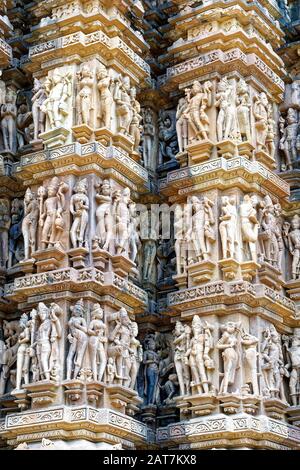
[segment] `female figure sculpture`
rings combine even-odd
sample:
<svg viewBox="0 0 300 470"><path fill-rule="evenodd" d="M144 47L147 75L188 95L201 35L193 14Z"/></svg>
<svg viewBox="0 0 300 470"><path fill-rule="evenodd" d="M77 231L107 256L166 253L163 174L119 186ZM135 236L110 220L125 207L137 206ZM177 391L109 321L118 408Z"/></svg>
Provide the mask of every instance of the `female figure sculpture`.
<svg viewBox="0 0 300 470"><path fill-rule="evenodd" d="M185 379L187 375L188 361L186 353L187 353L190 347L189 336L185 333L187 333L185 328L181 322L177 322L175 328L173 335L174 335L174 343L173 343L175 347L174 358L175 367L178 379L180 390L180 395L183 396L188 395L189 389L187 386L187 382Z"/></svg>
<svg viewBox="0 0 300 470"><path fill-rule="evenodd" d="M255 396L259 395L258 377L257 364L257 356L258 358L257 346L259 342L258 338L251 334L244 331L242 331L241 336L241 343L244 349L244 362L245 376L244 380L246 384L252 384L252 391Z"/></svg>
<svg viewBox="0 0 300 470"><path fill-rule="evenodd" d="M124 77L120 76L115 81L114 99L116 103L117 107L118 127L118 132L124 134L129 135L129 130L133 115L130 94L130 80L128 76Z"/></svg>
<svg viewBox="0 0 300 470"><path fill-rule="evenodd" d="M97 221L96 234L94 240L94 244L99 247L106 251L108 250L113 234L112 202L111 187L109 180L104 180L100 186L99 193L96 196L96 200L99 205L96 211L96 217ZM98 188L99 186L95 186Z"/></svg>
<svg viewBox="0 0 300 470"><path fill-rule="evenodd" d="M137 340L138 330L138 324L135 322L131 322L130 326L131 335L129 349L131 365L130 366L128 379L125 382L125 386L129 387L132 389L134 389L136 382L137 376L141 362L143 361L143 352L141 344L139 340Z"/></svg>
<svg viewBox="0 0 300 470"><path fill-rule="evenodd" d="M268 130L268 108L269 104L267 96L265 92L261 92L260 95L254 98L254 106L253 110L256 123L255 125L256 129L257 145L257 151L266 151L266 142Z"/></svg>
<svg viewBox="0 0 300 470"><path fill-rule="evenodd" d="M145 349L143 359L144 369L145 383L145 387L146 405L155 405L156 389L158 383L159 363L159 356L156 350L156 346L154 338L150 337L146 341L145 345L146 351Z"/></svg>
<svg viewBox="0 0 300 470"><path fill-rule="evenodd" d="M29 383L29 366L30 358L28 352L30 345L31 340L30 331L28 317L26 314L23 314L20 319L19 326L20 324L20 332L18 342L19 345L17 355L17 361L16 384L16 390L20 390L21 386L22 378L24 379L24 383L25 385Z"/></svg>
<svg viewBox="0 0 300 470"><path fill-rule="evenodd" d="M97 73L97 86L100 96L100 112L99 117L102 126L106 127L107 129L111 129L112 109L113 100L113 96L110 90L111 83L111 79L105 66L101 64L98 68Z"/></svg>
<svg viewBox="0 0 300 470"><path fill-rule="evenodd" d="M93 110L92 97L94 80L94 76L92 72L87 64L83 64L82 68L77 74L78 91L76 99L76 105L78 120L78 125L83 125L91 126L91 111Z"/></svg>
<svg viewBox="0 0 300 470"><path fill-rule="evenodd" d="M180 99L178 103L176 115L176 127L177 135L179 150L180 153L184 152L188 144L188 118L186 113L188 109L188 105L187 96Z"/></svg>
<svg viewBox="0 0 300 470"><path fill-rule="evenodd" d="M17 131L16 126L17 112L17 108L15 103L16 99L15 93L11 89L6 92L5 103L1 107L1 126L4 146L4 150L10 152L15 153L17 149Z"/></svg>
<svg viewBox="0 0 300 470"><path fill-rule="evenodd" d="M215 105L219 110L217 121L217 138L219 142L226 140L229 138L236 138L238 133L237 124L235 103L232 101L235 99L235 95L233 87L228 81L227 76L221 79L218 85L216 97L216 101Z"/></svg>
<svg viewBox="0 0 300 470"><path fill-rule="evenodd" d="M87 348L88 343L87 326L85 318L83 318L84 312L84 307L83 300L81 299L74 305L76 306L70 308L71 312L71 317L68 323L70 334L69 332L68 338L70 346L66 362L67 364L67 380L71 380L72 370L74 369L73 375L73 379L76 380L79 374L82 367L83 363L84 356Z"/></svg>
<svg viewBox="0 0 300 470"><path fill-rule="evenodd" d="M239 344L239 337L238 339L240 325L236 323L229 321L224 325L223 329L224 331L216 346L222 353L224 368L224 375L221 384L219 392L221 394L227 394L229 386L234 384L235 380L236 371L239 366L239 354L238 350Z"/></svg>
<svg viewBox="0 0 300 470"><path fill-rule="evenodd" d="M257 219L257 209L256 211L257 200L256 196L245 195L243 202L240 207L241 227L242 232L242 236L244 243L248 244L252 261L257 262L257 251L256 244L258 239L258 235L259 223Z"/></svg>
<svg viewBox="0 0 300 470"><path fill-rule="evenodd" d="M87 195L88 189L87 180L83 179L78 182L74 188L75 194L71 197L70 204L70 211L73 216L73 222L70 233L73 248L80 247L85 246L83 247L87 248L88 241L86 235L88 223L89 211L89 199Z"/></svg>
<svg viewBox="0 0 300 470"><path fill-rule="evenodd" d="M32 254L36 249L36 245L37 229L39 214L39 205L35 195L32 192L30 188L28 188L25 194L24 201L24 218L22 224L22 232L24 240L24 248L25 260L29 260Z"/></svg>
<svg viewBox="0 0 300 470"><path fill-rule="evenodd" d="M94 381L102 382L107 363L107 354L105 349L105 345L107 342L107 333L105 324L103 321L103 311L100 304L94 304L91 314L92 319L89 325L87 332L89 336L88 343L89 354L91 367L92 372ZM97 364L99 364L99 370L98 370Z"/></svg>
<svg viewBox="0 0 300 470"><path fill-rule="evenodd" d="M249 87L245 80L241 79L240 80L237 86L237 115L240 133L243 140L251 142L252 138L250 118L251 102L250 98Z"/></svg>
<svg viewBox="0 0 300 470"><path fill-rule="evenodd" d="M48 116L50 128L52 129L61 127L63 124L70 111L68 102L70 97L72 96L72 73L63 74L57 69L55 69L52 76L48 75L44 85L47 96L40 109Z"/></svg>
<svg viewBox="0 0 300 470"><path fill-rule="evenodd" d="M34 80L33 95L31 100L32 102L32 113L34 128L34 141L38 140L40 134L45 131L45 125L46 115L44 111L42 110L42 106L45 101L47 97L44 87L39 80L35 78Z"/></svg>
<svg viewBox="0 0 300 470"><path fill-rule="evenodd" d="M237 253L238 244L237 235L237 209L235 204L235 200L233 197L225 196L222 199L222 213L220 217L220 221L219 228L221 239L223 255L223 259L236 259L238 254Z"/></svg>

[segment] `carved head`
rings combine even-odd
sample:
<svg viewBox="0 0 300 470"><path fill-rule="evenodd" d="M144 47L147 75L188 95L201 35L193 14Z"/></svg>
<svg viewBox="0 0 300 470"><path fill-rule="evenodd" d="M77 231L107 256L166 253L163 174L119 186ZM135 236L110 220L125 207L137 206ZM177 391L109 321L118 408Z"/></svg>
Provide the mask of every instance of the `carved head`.
<svg viewBox="0 0 300 470"><path fill-rule="evenodd" d="M25 313L21 315L19 324L21 329L24 330L27 326L28 322L28 318L27 313L26 315Z"/></svg>
<svg viewBox="0 0 300 470"><path fill-rule="evenodd" d="M32 201L34 197L34 196L30 188L27 188L24 199L25 202L28 203Z"/></svg>
<svg viewBox="0 0 300 470"><path fill-rule="evenodd" d="M298 214L296 214L291 221L291 225L294 230L296 230L300 228L300 218Z"/></svg>
<svg viewBox="0 0 300 470"><path fill-rule="evenodd" d="M175 327L175 334L176 336L180 336L183 332L184 334L184 328L183 324L179 321L177 321Z"/></svg>
<svg viewBox="0 0 300 470"><path fill-rule="evenodd" d="M137 337L138 333L138 324L135 322L131 322L130 328L132 336L135 337Z"/></svg>
<svg viewBox="0 0 300 470"><path fill-rule="evenodd" d="M100 64L97 69L97 79L99 80L104 78L108 76L108 72L106 68L103 64Z"/></svg>
<svg viewBox="0 0 300 470"><path fill-rule="evenodd" d="M56 195L59 187L59 179L56 177L54 177L50 182L48 188L48 196L52 197Z"/></svg>
<svg viewBox="0 0 300 470"><path fill-rule="evenodd" d="M75 193L80 193L87 194L88 190L88 186L87 181L85 178L81 180L75 185L74 190Z"/></svg>
<svg viewBox="0 0 300 470"><path fill-rule="evenodd" d="M192 87L192 91L194 95L195 95L201 92L202 91L202 87L199 81L194 81Z"/></svg>
<svg viewBox="0 0 300 470"><path fill-rule="evenodd" d="M130 189L128 187L123 190L122 195L123 200L125 203L129 203L130 201Z"/></svg>
<svg viewBox="0 0 300 470"><path fill-rule="evenodd" d="M103 319L103 315L104 313L102 308L99 303L95 303L91 312L91 315L92 319L98 319L102 320Z"/></svg>
<svg viewBox="0 0 300 470"><path fill-rule="evenodd" d="M39 317L42 323L43 322L49 317L49 310L47 306L43 303L41 301L38 305L38 307L37 312Z"/></svg>
<svg viewBox="0 0 300 470"><path fill-rule="evenodd" d="M101 187L101 194L105 196L110 196L111 192L111 185L109 180L105 179L106 180L103 180Z"/></svg>
<svg viewBox="0 0 300 470"><path fill-rule="evenodd" d="M130 322L131 322L126 309L123 307L122 307L119 312L119 318L120 320L122 325L126 326L130 324Z"/></svg>
<svg viewBox="0 0 300 470"><path fill-rule="evenodd" d="M267 94L265 92L261 92L260 95L260 102L267 108L269 104Z"/></svg>
<svg viewBox="0 0 300 470"><path fill-rule="evenodd" d="M73 315L73 316L78 317L82 317L84 314L84 304L83 299L80 299L80 300L76 302L75 306L71 307L70 309Z"/></svg>
<svg viewBox="0 0 300 470"><path fill-rule="evenodd" d="M197 314L196 316L194 316L192 323L192 327L194 335L196 335L202 332L203 328L203 326L200 318Z"/></svg>

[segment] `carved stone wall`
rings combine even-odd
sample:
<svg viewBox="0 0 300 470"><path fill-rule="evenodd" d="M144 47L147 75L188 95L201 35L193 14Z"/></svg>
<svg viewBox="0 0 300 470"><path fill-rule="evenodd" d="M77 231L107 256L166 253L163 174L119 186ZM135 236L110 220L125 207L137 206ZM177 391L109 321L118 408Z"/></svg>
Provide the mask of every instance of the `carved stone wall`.
<svg viewBox="0 0 300 470"><path fill-rule="evenodd" d="M0 2L0 378L0 441L3 448L33 449L48 448L150 448L163 446L181 449L237 448L296 449L300 447L300 202L299 190L300 120L300 88L297 2L207 1L159 1L53 0L47 2Z"/></svg>

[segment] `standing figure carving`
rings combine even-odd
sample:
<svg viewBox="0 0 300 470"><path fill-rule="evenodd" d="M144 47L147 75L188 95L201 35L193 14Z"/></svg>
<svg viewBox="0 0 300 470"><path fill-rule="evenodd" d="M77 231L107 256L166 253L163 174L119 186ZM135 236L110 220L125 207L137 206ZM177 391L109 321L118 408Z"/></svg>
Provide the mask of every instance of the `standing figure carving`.
<svg viewBox="0 0 300 470"><path fill-rule="evenodd" d="M21 389L22 378L25 385L29 384L30 361L30 357L29 353L31 342L31 333L29 325L30 322L27 315L23 314L20 319L19 326L20 324L20 331L18 341L17 363L16 382L16 391Z"/></svg>
<svg viewBox="0 0 300 470"><path fill-rule="evenodd" d="M211 332L213 331L213 327L206 322L204 326L198 315L193 317L192 328L193 336L190 342L190 346L186 354L189 359L189 364L193 382L190 384L195 387L198 393L198 394L209 393L209 384L208 371L215 368L213 362L209 355L209 353L213 347L213 340Z"/></svg>
<svg viewBox="0 0 300 470"><path fill-rule="evenodd" d="M111 90L111 85L112 81L109 75L108 71L105 66L101 64L97 70L97 86L99 93L100 100L99 115L98 117L100 121L100 126L103 126L110 130L112 125L112 107L114 99Z"/></svg>
<svg viewBox="0 0 300 470"><path fill-rule="evenodd" d="M188 99L187 96L180 99L178 103L176 115L176 129L178 142L179 152L183 153L188 145L188 119L187 112L189 108Z"/></svg>
<svg viewBox="0 0 300 470"><path fill-rule="evenodd" d="M251 385L253 395L258 396L259 394L258 378L257 361L258 354L257 350L257 346L259 342L259 339L253 335L242 330L241 333L241 343L243 347L243 352L244 374L244 381L246 385Z"/></svg>
<svg viewBox="0 0 300 470"><path fill-rule="evenodd" d="M49 309L44 303L39 303L37 310L36 315L32 315L32 323L34 343L31 347L35 347L36 354L40 378L43 380L50 380L54 374L56 377L56 371L54 370L57 366L57 350L53 343L60 339L62 334L62 329L60 321L58 317L62 312L59 306L52 303Z"/></svg>
<svg viewBox="0 0 300 470"><path fill-rule="evenodd" d="M9 89L6 94L5 103L1 107L0 115L1 117L1 128L3 137L4 151L15 153L17 149L17 131L16 126L17 112L16 99L16 95L13 91Z"/></svg>
<svg viewBox="0 0 300 470"><path fill-rule="evenodd" d="M70 345L68 355L66 360L67 370L67 380L71 380L72 377L75 381L76 380L83 366L83 362L85 354L87 349L88 343L88 332L86 320L84 317L85 313L84 304L81 298L75 305L76 306L70 308L71 316L68 323L69 329L69 333L68 338Z"/></svg>
<svg viewBox="0 0 300 470"><path fill-rule="evenodd" d="M131 368L131 360L129 351L130 347L131 333L131 327L130 329L131 322L126 309L122 307L119 312L111 314L108 318L109 323L114 321L115 325L109 336L108 357L111 357L115 359L116 369L116 375L117 383L121 385L125 385L129 379L129 372Z"/></svg>
<svg viewBox="0 0 300 470"><path fill-rule="evenodd" d="M229 139L237 139L239 135L237 119L236 104L235 105L236 96L234 88L232 84L228 80L226 76L220 80L217 87L216 100L215 106L219 109L217 120L217 138L219 142Z"/></svg>
<svg viewBox="0 0 300 470"><path fill-rule="evenodd" d="M97 248L98 247L108 252L113 235L113 226L112 203L112 189L109 180L103 180L102 185L95 185L97 190L99 187L99 191L96 195L96 200L98 204L98 208L96 210L96 216L97 222L96 233L94 239L94 247Z"/></svg>
<svg viewBox="0 0 300 470"><path fill-rule="evenodd" d="M270 197L268 195L264 198L263 207L261 213L261 228L262 230L259 237L261 242L261 247L263 256L265 260L273 265L277 268L280 268L280 246L281 236L280 229L277 222L278 222L277 218L275 215L275 207Z"/></svg>
<svg viewBox="0 0 300 470"><path fill-rule="evenodd" d="M154 163L153 158L154 160L154 140L155 134L154 117L154 113L150 108L146 108L143 114L143 160L145 168L153 169Z"/></svg>
<svg viewBox="0 0 300 470"><path fill-rule="evenodd" d="M22 224L22 232L24 240L24 260L28 260L32 257L32 253L36 252L37 230L39 214L39 206L38 201L35 194L34 194L29 187L26 191L24 199L24 218Z"/></svg>
<svg viewBox="0 0 300 470"><path fill-rule="evenodd" d="M118 190L114 192L113 201L113 212L115 227L115 237L116 255L122 255L128 257L129 245L130 214L129 209L129 205L131 201L130 196L130 189L125 187L122 191Z"/></svg>
<svg viewBox="0 0 300 470"><path fill-rule="evenodd" d="M250 97L249 85L242 78L237 85L237 115L239 127L240 132L242 140L246 141L251 142L252 138L251 125L250 116L251 106L252 108Z"/></svg>
<svg viewBox="0 0 300 470"><path fill-rule="evenodd" d="M90 68L88 64L83 64L82 68L77 74L77 80L78 90L76 98L76 102L77 118L78 125L83 125L91 126L91 112L93 109L93 105L92 100L94 80L94 75Z"/></svg>
<svg viewBox="0 0 300 470"><path fill-rule="evenodd" d="M180 395L184 396L189 394L190 382L190 377L188 360L187 353L190 348L190 330L188 331L182 323L178 321L176 324L173 334L174 340L173 342L174 346L174 362L179 384L180 391Z"/></svg>
<svg viewBox="0 0 300 470"><path fill-rule="evenodd" d="M188 106L187 109L184 113L188 120L188 139L190 143L208 139L209 125L209 120L206 112L207 108L211 106L212 102L212 83L208 81L201 85L199 81L194 81L191 90L186 90Z"/></svg>
<svg viewBox="0 0 300 470"><path fill-rule="evenodd" d="M88 227L89 209L88 184L86 179L82 179L75 185L74 189L74 193L71 198L70 203L70 211L73 216L73 222L70 233L73 248L82 247L88 248L87 229Z"/></svg>
<svg viewBox="0 0 300 470"><path fill-rule="evenodd" d="M256 207L258 202L256 196L245 195L242 203L240 207L241 228L244 245L249 247L250 255L250 259L256 263L257 263L257 246L259 223L257 219L257 212Z"/></svg>
<svg viewBox="0 0 300 470"><path fill-rule="evenodd" d="M236 373L240 365L239 345L240 339L239 340L240 332L240 324L230 321L221 327L223 333L216 346L222 353L224 373L219 392L221 394L225 394L229 393L229 387L234 385L235 381Z"/></svg>
<svg viewBox="0 0 300 470"><path fill-rule="evenodd" d="M20 330L20 326L18 321L11 321L3 320L3 334L4 342L0 341L0 396L9 391L9 382L14 388L15 384L15 369L17 358L17 353L19 344L18 341Z"/></svg>
<svg viewBox="0 0 300 470"><path fill-rule="evenodd" d="M155 340L153 336L149 335L146 339L145 344L145 349L143 357L144 373L145 383L145 387L146 405L156 405L156 390L158 382L159 366L159 361L160 361L158 353L156 351L156 344Z"/></svg>
<svg viewBox="0 0 300 470"><path fill-rule="evenodd" d="M176 128L172 112L162 111L158 122L159 128L159 166L170 161L175 160L176 153L178 152L178 146Z"/></svg>
<svg viewBox="0 0 300 470"><path fill-rule="evenodd" d="M279 125L281 137L279 144L279 148L282 152L285 158L285 163L287 170L293 170L293 162L296 162L298 160L298 156L297 139L299 139L300 132L298 114L297 110L293 108L289 108L287 114L286 120L281 116L279 120Z"/></svg>
<svg viewBox="0 0 300 470"><path fill-rule="evenodd" d="M107 333L105 324L103 321L103 310L99 304L94 304L91 313L91 321L88 327L87 332L89 336L88 343L89 354L91 369L94 381L102 382L107 363L107 355L105 346L107 342Z"/></svg>
<svg viewBox="0 0 300 470"><path fill-rule="evenodd" d="M133 111L131 102L130 91L130 78L127 76L124 77L120 76L115 79L114 99L116 103L117 107L118 126L118 130L121 134L130 135L130 126L132 119L133 115Z"/></svg>
<svg viewBox="0 0 300 470"><path fill-rule="evenodd" d="M12 202L11 207L11 225L9 231L9 252L8 267L11 267L22 259L23 252L22 233L22 220L24 215L24 211L23 200L15 198Z"/></svg>
<svg viewBox="0 0 300 470"><path fill-rule="evenodd" d="M129 372L129 376L127 381L125 381L125 386L129 387L134 390L140 365L143 360L143 350L140 342L137 338L138 334L138 324L135 322L131 322L129 326L131 333L129 353L130 353L130 363L131 361Z"/></svg>
<svg viewBox="0 0 300 470"><path fill-rule="evenodd" d="M41 106L41 110L48 116L50 129L58 128L63 126L65 120L71 111L69 103L69 100L72 95L72 73L65 73L61 72L57 69L55 69L52 76L49 75L45 81L44 86L47 97Z"/></svg>
<svg viewBox="0 0 300 470"><path fill-rule="evenodd" d="M141 113L141 107L139 102L137 101L136 96L136 89L137 88L133 87L130 90L130 96L132 111L132 118L129 129L129 133L132 138L134 142L133 147L133 151L137 153L139 153L139 148L141 140L141 133L143 129L141 125L142 118Z"/></svg>
<svg viewBox="0 0 300 470"><path fill-rule="evenodd" d="M64 223L63 214L65 206L65 195L70 187L63 181L59 182L58 178L54 177L50 182L47 190L43 187L39 188L40 208L40 215L39 224L42 229L42 233L41 248L44 249L52 247L61 247L61 240L63 233L65 224ZM46 198L44 202L44 197Z"/></svg>
<svg viewBox="0 0 300 470"><path fill-rule="evenodd" d="M32 91L33 95L31 100L32 104L32 113L34 128L34 140L37 141L40 134L44 133L45 129L46 114L42 107L47 97L44 86L39 80L35 78L34 81L34 86Z"/></svg>
<svg viewBox="0 0 300 470"><path fill-rule="evenodd" d="M297 213L293 218L290 224L286 222L286 230L284 234L285 241L292 256L292 279L297 280L300 276L300 218ZM291 226L291 230L289 233L288 231Z"/></svg>
<svg viewBox="0 0 300 470"><path fill-rule="evenodd" d="M10 212L10 205L8 199L0 198L0 267L3 268L7 267L9 244L9 238L8 236L11 223Z"/></svg>
<svg viewBox="0 0 300 470"><path fill-rule="evenodd" d="M267 151L266 144L267 137L268 133L269 121L268 123L269 117L269 104L267 96L265 92L262 92L254 98L254 104L253 111L255 119L256 134L257 142L257 152L263 151Z"/></svg>
<svg viewBox="0 0 300 470"><path fill-rule="evenodd" d="M288 374L284 362L280 336L273 325L272 325L264 331L264 338L262 342L261 351L262 364L261 366L263 374L265 387L266 387L264 394L268 394L272 398L277 398L286 401L283 383L283 377Z"/></svg>
<svg viewBox="0 0 300 470"><path fill-rule="evenodd" d="M219 228L221 238L223 257L224 260L229 258L238 260L240 255L240 248L237 235L237 225L238 217L237 212L236 201L235 197L231 196L222 196L222 212L220 217L220 221Z"/></svg>
<svg viewBox="0 0 300 470"><path fill-rule="evenodd" d="M216 240L215 232L212 226L215 224L215 220L212 208L215 204L206 197L201 200L198 196L192 196L188 201L192 215L190 228L187 230L186 237L186 242L191 242L196 256L197 262L209 260L210 258L212 247Z"/></svg>
<svg viewBox="0 0 300 470"><path fill-rule="evenodd" d="M290 395L293 406L300 406L300 328L295 328L293 332L293 336L284 338L284 346L287 352L288 356L288 363L285 367L290 370L289 387Z"/></svg>

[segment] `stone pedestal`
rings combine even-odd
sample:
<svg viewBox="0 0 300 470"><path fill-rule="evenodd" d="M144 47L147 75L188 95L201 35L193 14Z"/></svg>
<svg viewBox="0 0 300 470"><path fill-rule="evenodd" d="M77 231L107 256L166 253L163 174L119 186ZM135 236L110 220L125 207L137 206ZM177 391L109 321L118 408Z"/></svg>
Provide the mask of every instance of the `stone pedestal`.
<svg viewBox="0 0 300 470"><path fill-rule="evenodd" d="M215 395L211 393L208 394L194 395L184 398L184 401L189 404L189 410L193 417L210 415L217 408L218 402Z"/></svg>
<svg viewBox="0 0 300 470"><path fill-rule="evenodd" d="M189 161L189 165L197 164L207 160L210 159L211 155L212 149L214 145L210 140L203 140L205 141L201 141L193 143L189 145L188 145L187 149Z"/></svg>
<svg viewBox="0 0 300 470"><path fill-rule="evenodd" d="M219 265L223 273L225 281L232 281L236 279L238 277L240 264L234 259L230 258L226 259L224 259L219 261Z"/></svg>
<svg viewBox="0 0 300 470"><path fill-rule="evenodd" d="M99 248L92 250L93 263L95 267L101 270L105 270L109 260L111 256L109 252L106 251Z"/></svg>
<svg viewBox="0 0 300 470"><path fill-rule="evenodd" d="M237 155L237 144L231 140L225 140L217 143L218 153L221 157L228 159L232 158Z"/></svg>
<svg viewBox="0 0 300 470"><path fill-rule="evenodd" d="M16 389L11 392L11 394L16 398L15 402L18 406L18 408L22 411L26 410L29 406L30 402L30 399L28 399L28 394L26 390L20 389L22 390L16 390Z"/></svg>
<svg viewBox="0 0 300 470"><path fill-rule="evenodd" d="M190 279L191 279L193 284L200 284L205 282L209 282L212 278L215 268L215 263L207 260L206 261L202 261L188 266L187 269L188 275Z"/></svg>
<svg viewBox="0 0 300 470"><path fill-rule="evenodd" d="M255 152L255 158L256 160L264 165L268 168L272 170L274 170L276 167L276 163L275 161L267 152L263 151L257 151L259 152Z"/></svg>
<svg viewBox="0 0 300 470"><path fill-rule="evenodd" d="M255 149L255 148L249 141L245 141L238 144L238 154L241 156L243 156L251 160L253 157L253 153Z"/></svg>
<svg viewBox="0 0 300 470"><path fill-rule="evenodd" d="M44 250L40 250L33 253L33 256L36 261L35 265L36 263L38 273L41 272L51 271L59 268L62 261L66 255L64 251L60 248L49 248Z"/></svg>
<svg viewBox="0 0 300 470"><path fill-rule="evenodd" d="M222 395L218 395L218 399L220 403L220 406L224 413L230 415L238 413L240 409L241 405L241 397L233 394L226 394Z"/></svg>
<svg viewBox="0 0 300 470"><path fill-rule="evenodd" d="M34 269L35 259L31 258L33 259L24 260L19 262L20 267L22 272L26 274L30 274L33 273Z"/></svg>
<svg viewBox="0 0 300 470"><path fill-rule="evenodd" d="M176 283L180 290L181 289L185 289L187 287L188 283L188 279L187 272L186 274L176 275L173 276L173 279Z"/></svg>
<svg viewBox="0 0 300 470"><path fill-rule="evenodd" d="M136 265L128 258L122 255L114 255L116 256L111 256L111 259L113 270L115 273L122 277L127 277L130 272Z"/></svg>
<svg viewBox="0 0 300 470"><path fill-rule="evenodd" d="M81 125L73 126L72 128L72 132L75 139L77 141L82 144L85 144L91 141L93 136L93 129L87 125L83 124Z"/></svg>
<svg viewBox="0 0 300 470"><path fill-rule="evenodd" d="M283 420L286 412L288 408L288 404L276 398L267 398L269 399L264 399L263 402L264 408L267 416L276 420Z"/></svg>
<svg viewBox="0 0 300 470"><path fill-rule="evenodd" d="M251 415L255 415L257 412L259 408L259 404L260 402L259 398L251 395L246 395L241 397L242 405L244 412L249 414Z"/></svg>
<svg viewBox="0 0 300 470"><path fill-rule="evenodd" d="M86 395L85 385L86 385L84 381L79 379L71 380L65 380L62 384L65 389L64 394L66 398L66 403L70 405L80 405L84 403L84 394Z"/></svg>
<svg viewBox="0 0 300 470"><path fill-rule="evenodd" d="M288 418L289 422L295 426L300 427L300 406L292 406L294 407L289 407L288 411L287 409Z"/></svg>
<svg viewBox="0 0 300 470"><path fill-rule="evenodd" d="M260 267L260 265L259 264L254 262L255 261L248 261L241 263L241 268L242 276L243 280L250 282L254 279L257 274L257 272Z"/></svg>
<svg viewBox="0 0 300 470"><path fill-rule="evenodd" d="M110 404L113 409L122 413L132 415L136 413L139 409L138 407L142 402L137 393L137 392L121 385L114 384L112 385L106 385L105 390L106 397L105 402L108 398Z"/></svg>
<svg viewBox="0 0 300 470"><path fill-rule="evenodd" d="M188 153L186 150L185 152L181 152L176 155L176 160L179 162L180 166L180 167L184 167L188 166Z"/></svg>
<svg viewBox="0 0 300 470"><path fill-rule="evenodd" d="M71 263L74 268L84 268L85 266L85 260L88 254L89 254L89 250L85 248L81 247L77 248L75 248L68 251L68 254L70 258Z"/></svg>
<svg viewBox="0 0 300 470"><path fill-rule="evenodd" d="M70 133L70 131L63 127L59 127L61 128L56 128L46 132L40 134L40 137L43 141L46 148L50 149L58 147L65 144Z"/></svg>
<svg viewBox="0 0 300 470"><path fill-rule="evenodd" d="M105 127L97 129L94 132L95 136L95 140L103 145L108 147L109 146L112 144L114 134L108 129Z"/></svg>
<svg viewBox="0 0 300 470"><path fill-rule="evenodd" d="M50 380L50 381L44 380L46 381L40 381L32 384L26 385L22 388L28 392L28 395L31 399L31 409L38 409L51 406L55 403L57 396L58 384L55 382Z"/></svg>
<svg viewBox="0 0 300 470"><path fill-rule="evenodd" d="M113 135L113 145L118 148L119 148L129 154L132 152L133 148L133 141L130 137L125 135L125 134L118 133Z"/></svg>
<svg viewBox="0 0 300 470"><path fill-rule="evenodd" d="M265 261L260 263L260 267L258 271L258 275L260 282L268 286L273 289L278 290L280 290L283 284L284 284L284 280L282 278L282 272L276 267Z"/></svg>

